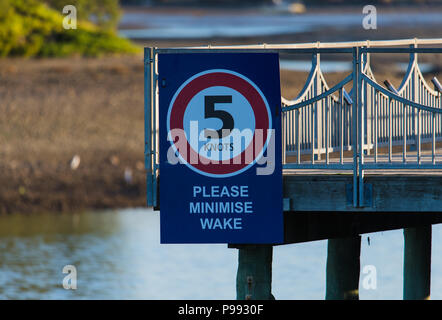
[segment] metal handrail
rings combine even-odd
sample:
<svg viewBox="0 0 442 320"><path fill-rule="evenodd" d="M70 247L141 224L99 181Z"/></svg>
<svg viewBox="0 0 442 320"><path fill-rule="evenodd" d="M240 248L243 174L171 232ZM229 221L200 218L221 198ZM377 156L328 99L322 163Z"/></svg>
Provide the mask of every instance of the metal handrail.
<svg viewBox="0 0 442 320"><path fill-rule="evenodd" d="M296 103L285 99L282 97L283 101L282 104L286 106L282 108L283 113L284 112L285 112L298 109L303 107L314 103L323 99L337 91L342 88L345 84L349 83L353 79L353 75L351 74L346 77L346 78L336 85L330 89L318 95L313 98ZM351 101L351 98L350 98L347 93L347 101Z"/></svg>
<svg viewBox="0 0 442 320"><path fill-rule="evenodd" d="M244 45L222 46L214 46L210 45L206 46L201 46L189 47L193 49L211 49L215 50L222 49L311 49L316 48L320 49L329 48L344 48L367 47L372 47L370 48L379 47L406 46L413 45L429 45L442 44L442 38L430 39L423 39L414 38L410 39L386 40L370 40L346 42L317 42L293 44L270 44L262 43L264 44Z"/></svg>
<svg viewBox="0 0 442 320"><path fill-rule="evenodd" d="M158 80L156 57L157 53L236 52L268 52L312 54L312 66L305 84L300 93L292 100L281 97L283 149L283 169L353 170L353 204L357 206L363 203L364 170L391 169L442 169L442 154L437 154L436 142L442 140L442 86L435 76L431 81L435 89L425 80L417 62L417 53L442 53L442 48L417 48L418 45L429 45L442 44L442 39L404 39L400 40L292 44L231 46L216 46L156 49L147 47L145 100L146 142L145 159L148 176L148 203L157 205L156 192L159 176L158 135ZM410 60L405 76L397 89L388 81L384 83L386 87L377 82L370 66L370 57L371 53L410 53ZM325 77L321 70L320 57L321 53L353 53L353 72L331 88L327 84ZM421 152L422 143L431 142L431 154ZM353 81L350 95L343 87ZM397 152L392 146L402 146L401 152ZM400 46L409 46L409 48L397 48ZM337 152L337 158L331 154ZM386 151L380 152L386 146Z"/></svg>
<svg viewBox="0 0 442 320"><path fill-rule="evenodd" d="M363 74L362 73L362 78L369 84L374 87L374 88L390 98L402 103L407 106L414 107L414 108L426 111L431 112L442 114L442 108L436 108L423 105L404 98L399 95L398 96L398 92L389 82L389 89L391 89L392 90L388 90L384 88L374 81L370 79L370 78Z"/></svg>
<svg viewBox="0 0 442 320"><path fill-rule="evenodd" d="M320 69L319 68L317 56L314 56L312 60L312 66L304 86L300 92L297 97L292 100L287 99L282 96L281 97L282 104L287 106L292 105L301 101L308 95L309 91L309 89L312 85L314 80Z"/></svg>
<svg viewBox="0 0 442 320"><path fill-rule="evenodd" d="M435 87L438 93L442 93L442 86L436 77L433 77L432 80L431 80Z"/></svg>

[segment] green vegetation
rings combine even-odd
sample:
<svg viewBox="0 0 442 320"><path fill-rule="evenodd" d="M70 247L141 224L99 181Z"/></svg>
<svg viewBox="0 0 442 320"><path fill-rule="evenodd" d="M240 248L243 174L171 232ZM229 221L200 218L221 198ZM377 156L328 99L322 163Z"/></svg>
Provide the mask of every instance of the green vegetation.
<svg viewBox="0 0 442 320"><path fill-rule="evenodd" d="M86 56L97 56L109 53L136 53L140 49L126 39L118 37L114 29L118 20L118 11L108 12L104 11L98 12L92 7L82 15L78 15L77 29L63 29L63 22L64 17L61 10L50 8L45 2L34 0L0 0L0 56L35 56L39 57L60 56L66 56L76 54ZM98 21L96 25L85 19L93 17ZM45 1L56 7L58 1ZM72 1L82 6L85 1ZM116 2L103 0L102 2Z"/></svg>

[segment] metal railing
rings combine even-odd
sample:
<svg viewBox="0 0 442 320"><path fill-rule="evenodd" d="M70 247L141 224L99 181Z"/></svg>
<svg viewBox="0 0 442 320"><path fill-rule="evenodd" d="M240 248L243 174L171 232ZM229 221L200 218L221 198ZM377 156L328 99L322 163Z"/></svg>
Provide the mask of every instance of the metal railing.
<svg viewBox="0 0 442 320"><path fill-rule="evenodd" d="M362 62L358 70L358 81L356 86L359 90L358 99L358 145L360 150L374 150L372 154L365 152L358 152L358 206L364 203L364 170L437 169L442 169L442 154L437 154L437 142L442 140L442 92L437 78L433 77L434 89L429 86L420 71L417 59L417 53L427 54L431 53L442 54L442 48L418 48L412 46L408 48L387 48L383 49L363 47L359 49L358 57ZM389 82L385 81L387 88L380 85L374 78L369 66L364 66L362 57L371 53L406 53L410 55L410 62L405 76L399 88L395 89ZM384 148L383 152L379 152L380 148Z"/></svg>
<svg viewBox="0 0 442 320"><path fill-rule="evenodd" d="M373 163L366 166L378 169L379 157L379 148L386 147L385 160L389 163L400 161L402 166L410 164L410 159L407 155L407 150L415 151L416 160L420 166L428 158L426 154L422 153L422 143L431 143L431 163L436 165L436 141L442 139L442 117L438 116L442 111L441 100L441 93L438 88L432 89L425 80L419 68L417 61L417 55L414 49L404 50L410 54L410 62L405 76L399 88L394 88L389 81L385 81L387 89L378 84L372 74L371 70L361 73L362 97L361 105L365 114L364 119L364 129L365 139L363 143L368 146L368 150L373 150ZM394 146L403 147L398 151L393 151ZM361 52L370 52L370 50L363 48ZM437 84L438 80L434 77L433 81ZM395 158L395 154L401 156Z"/></svg>
<svg viewBox="0 0 442 320"><path fill-rule="evenodd" d="M275 51L285 54L310 54L312 58L312 67L304 87L296 98L291 100L281 97L282 105L282 156L284 169L294 169L347 170L353 173L353 205L360 208L364 203L364 170L404 169L442 169L442 154L437 153L438 141L442 141L442 96L440 84L436 78L433 79L434 89L426 82L419 67L418 54L442 54L442 48L420 48L421 45L442 45L442 39L409 39L404 40L272 45L224 46L162 49L152 48L145 48L145 115L146 129L145 160L147 172L148 205L157 206L157 193L159 174L158 133L158 80L156 60L157 53L224 52L257 52ZM406 54L410 56L408 68L401 84L396 90L388 81L386 88L376 81L370 65L370 54L389 53ZM340 54L352 56L352 72L332 88L328 85L321 69L321 55Z"/></svg>
<svg viewBox="0 0 442 320"><path fill-rule="evenodd" d="M352 81L353 74L349 75L333 88L329 88L320 67L320 54L315 50L312 54L312 69L304 87L298 97L292 100L288 100L282 97L282 105L283 118L282 122L283 140L283 162L284 168L306 168L351 169L352 164L347 163L343 152L351 150L355 141L352 128L353 101L344 86ZM332 161L329 156L335 152L339 152L339 159ZM340 53L348 53L352 51L341 49ZM325 155L325 161L320 161L323 154ZM321 52L326 52L329 50L324 48Z"/></svg>

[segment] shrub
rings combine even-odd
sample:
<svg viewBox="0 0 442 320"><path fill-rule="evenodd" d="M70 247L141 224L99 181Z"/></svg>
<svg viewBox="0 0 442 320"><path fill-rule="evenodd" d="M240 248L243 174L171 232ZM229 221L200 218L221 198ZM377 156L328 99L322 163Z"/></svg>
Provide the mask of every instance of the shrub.
<svg viewBox="0 0 442 320"><path fill-rule="evenodd" d="M60 11L50 8L44 3L34 0L0 0L0 56L65 56L75 54L90 56L96 56L108 53L136 53L140 49L127 40L119 37L111 28L98 26L85 20L78 20L77 29L64 30L63 25L64 17Z"/></svg>

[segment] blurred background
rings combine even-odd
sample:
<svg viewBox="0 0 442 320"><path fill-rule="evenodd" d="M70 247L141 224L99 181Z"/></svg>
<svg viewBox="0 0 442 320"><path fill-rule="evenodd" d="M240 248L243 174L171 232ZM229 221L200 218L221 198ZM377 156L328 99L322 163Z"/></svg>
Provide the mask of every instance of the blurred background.
<svg viewBox="0 0 442 320"><path fill-rule="evenodd" d="M157 299L180 298L234 298L236 251L220 246L159 246L159 214L147 209L133 209L145 207L143 76L142 48L146 46L169 47L180 46L236 44L326 42L375 39L442 38L442 0L390 0L372 1L318 0L314 1L240 0L0 0L0 298L136 298ZM299 298L324 299L326 240L313 243L275 248L275 297L284 299ZM379 291L361 291L361 298L401 299L402 295L401 230L371 235L371 246L366 245L361 260L379 267ZM310 68L309 56L280 56L282 96L293 99L301 90ZM405 72L408 56L390 55L373 57L374 74L381 80L388 79L398 87ZM330 85L339 82L351 70L351 56L323 56L322 68ZM72 291L62 289L62 269L67 263L78 266L79 289ZM442 63L439 55L422 56L421 68L426 78L440 75ZM433 298L442 298L442 261L439 254L433 261ZM364 5L375 5L377 12L377 28L366 30L362 26ZM75 5L78 20L76 29L63 29L63 8L67 5ZM442 230L437 225L433 229L433 254L441 250ZM385 258L400 254L393 262ZM288 281L287 272L294 275Z"/></svg>

